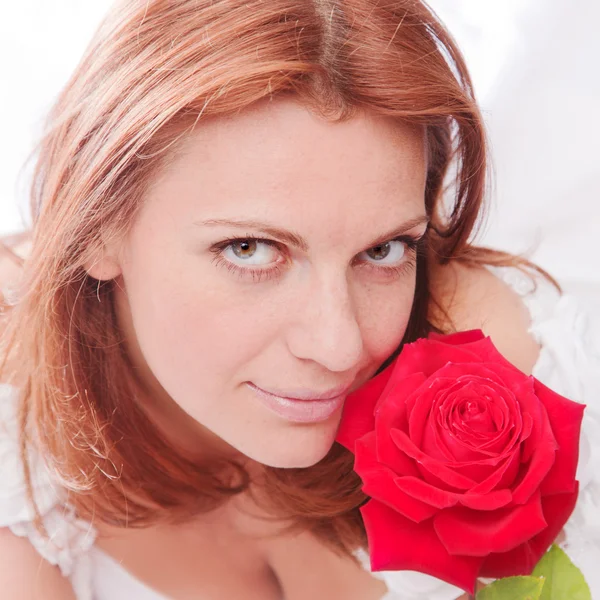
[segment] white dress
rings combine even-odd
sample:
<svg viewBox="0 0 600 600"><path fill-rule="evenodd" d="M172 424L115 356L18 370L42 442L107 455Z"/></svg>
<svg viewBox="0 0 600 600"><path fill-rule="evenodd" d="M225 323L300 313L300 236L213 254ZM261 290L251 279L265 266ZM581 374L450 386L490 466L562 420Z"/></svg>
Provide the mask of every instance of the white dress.
<svg viewBox="0 0 600 600"><path fill-rule="evenodd" d="M600 314L586 315L572 296L559 296L549 284L540 281L535 290L527 278L514 268L491 269L521 295L531 314L531 333L542 347L533 375L557 392L588 405L584 417L579 470L580 494L577 506L565 529L567 539L561 544L572 559L582 570L592 590L592 598L600 597L600 453ZM52 564L59 567L63 575L71 581L77 600L168 600L132 576L117 562L94 545L96 532L89 523L78 520L60 505L58 488L51 480L40 457L32 456L32 473L37 501L51 539L45 542L33 525L31 512L28 507L20 464L15 409L15 388L0 384L0 527L7 527L18 536L27 538L41 555ZM373 573L386 582L389 591L381 600L453 600L463 593L459 589L423 574L405 571ZM366 554L361 555L367 569Z"/></svg>

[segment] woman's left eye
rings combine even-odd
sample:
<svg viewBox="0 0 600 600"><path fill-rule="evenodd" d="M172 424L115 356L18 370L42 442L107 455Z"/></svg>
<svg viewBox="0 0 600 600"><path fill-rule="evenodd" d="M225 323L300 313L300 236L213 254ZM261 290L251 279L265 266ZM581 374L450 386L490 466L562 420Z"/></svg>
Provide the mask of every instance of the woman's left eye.
<svg viewBox="0 0 600 600"><path fill-rule="evenodd" d="M396 240L392 240L369 249L361 253L365 255L377 263L379 263L384 266L390 266L402 261L410 249L406 241Z"/></svg>

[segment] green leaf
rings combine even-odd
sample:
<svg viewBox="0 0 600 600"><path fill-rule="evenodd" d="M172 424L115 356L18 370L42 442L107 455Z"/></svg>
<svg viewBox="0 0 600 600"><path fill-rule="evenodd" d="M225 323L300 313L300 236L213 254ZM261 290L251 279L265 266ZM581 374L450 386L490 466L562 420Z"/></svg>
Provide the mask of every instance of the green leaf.
<svg viewBox="0 0 600 600"><path fill-rule="evenodd" d="M591 600L590 590L581 572L571 561L565 552L556 545L553 545L540 561L531 575L538 577L544 577L546 580L540 600Z"/></svg>
<svg viewBox="0 0 600 600"><path fill-rule="evenodd" d="M477 593L476 600L540 600L544 583L544 578L519 576L500 579L492 583Z"/></svg>

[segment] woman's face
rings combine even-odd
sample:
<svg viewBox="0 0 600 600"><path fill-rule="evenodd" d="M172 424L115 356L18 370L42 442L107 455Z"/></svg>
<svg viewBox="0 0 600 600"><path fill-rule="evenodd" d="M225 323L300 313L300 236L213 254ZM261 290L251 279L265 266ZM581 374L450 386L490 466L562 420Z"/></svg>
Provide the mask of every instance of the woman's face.
<svg viewBox="0 0 600 600"><path fill-rule="evenodd" d="M423 235L426 228L424 201L426 162L423 132L373 115L357 116L344 123L328 123L291 99L276 99L232 117L210 120L190 134L175 159L156 180L131 230L113 253L117 285L117 308L137 373L145 391L142 401L173 439L200 453L212 450L239 452L260 463L281 467L306 467L322 459L333 444L345 395L369 379L401 341L408 321L415 289L415 257L410 241ZM338 400L306 400L323 394ZM282 400L255 388L280 396L306 399Z"/></svg>

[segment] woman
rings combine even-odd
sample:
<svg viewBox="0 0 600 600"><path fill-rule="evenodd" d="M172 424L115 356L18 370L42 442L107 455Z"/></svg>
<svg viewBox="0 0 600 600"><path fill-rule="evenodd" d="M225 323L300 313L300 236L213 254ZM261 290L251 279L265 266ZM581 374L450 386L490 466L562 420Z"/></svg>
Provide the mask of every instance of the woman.
<svg viewBox="0 0 600 600"><path fill-rule="evenodd" d="M364 500L349 454L334 442L345 396L387 366L404 344L435 330L483 328L509 360L527 373L535 370L543 353L543 336L527 333L539 323L520 297L523 289L504 283L520 271L500 268L525 262L468 244L482 210L486 173L485 135L464 62L448 33L423 4L411 1L211 0L129 1L115 4L49 115L32 190L33 229L30 249L18 281L6 295L3 331L2 408L4 435L0 439L3 479L0 489L0 584L10 598L180 600L190 598L306 599L457 598L461 591L424 576L399 573L395 583L372 574L356 560L366 543L358 508ZM535 298L549 307L559 301L550 283L540 278Z"/></svg>

